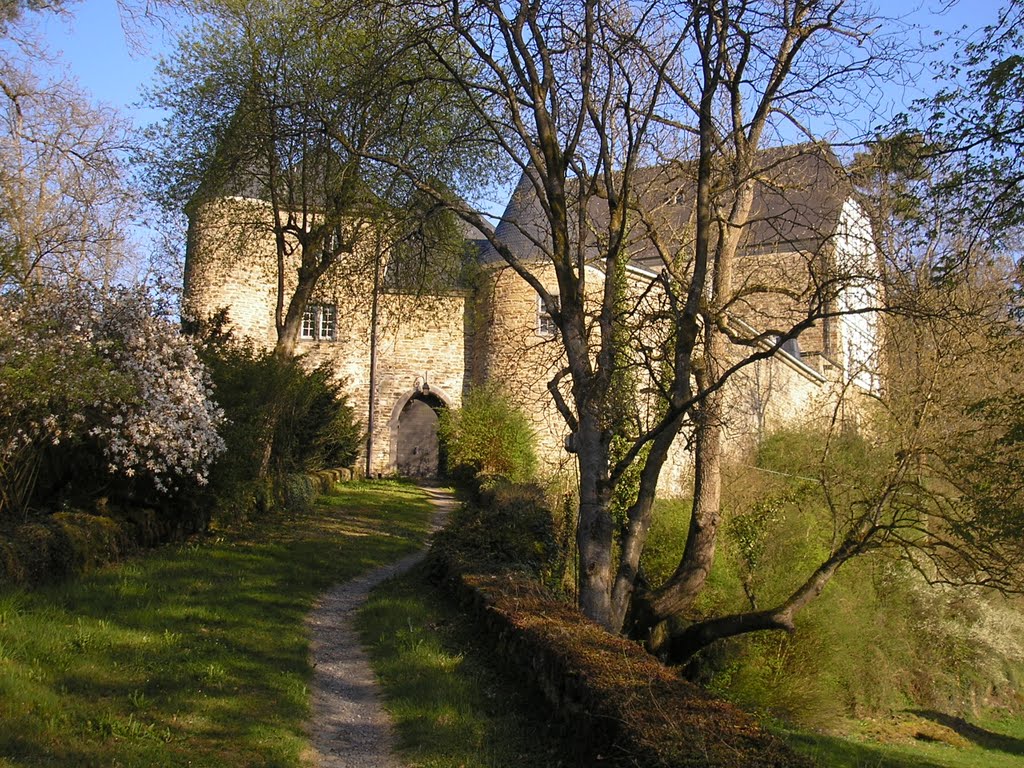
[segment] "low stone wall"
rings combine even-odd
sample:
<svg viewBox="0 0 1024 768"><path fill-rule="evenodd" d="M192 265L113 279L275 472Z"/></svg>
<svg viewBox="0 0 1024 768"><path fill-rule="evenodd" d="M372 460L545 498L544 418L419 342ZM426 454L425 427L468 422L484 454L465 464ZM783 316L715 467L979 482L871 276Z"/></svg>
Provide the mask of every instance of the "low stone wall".
<svg viewBox="0 0 1024 768"><path fill-rule="evenodd" d="M338 483L353 481L354 474L352 470L348 468L337 468L335 469L327 469L314 472L310 475L317 484L317 489L319 493L327 493L332 490L333 486Z"/></svg>
<svg viewBox="0 0 1024 768"><path fill-rule="evenodd" d="M518 677L530 680L545 696L589 764L643 768L762 768L805 767L811 764L796 755L777 738L766 732L751 716L683 680L644 651L639 645L606 632L571 607L546 595L526 577L517 574L483 575L448 573L445 582L478 621L497 653Z"/></svg>
<svg viewBox="0 0 1024 768"><path fill-rule="evenodd" d="M0 586L11 585L28 587L65 581L163 543L182 540L206 527L206 520L194 515L171 517L152 508L143 507L109 510L101 503L95 512L67 511L31 518L21 523L0 528Z"/></svg>
<svg viewBox="0 0 1024 768"><path fill-rule="evenodd" d="M104 500L99 500L94 511L71 510L37 517L0 527L0 585L29 587L68 580L161 544L184 540L207 529L213 510L196 508L186 512L127 506L112 510ZM268 514L279 508L300 508L313 503L317 495L328 492L335 483L350 481L353 477L352 469L340 468L287 477L264 485L254 485L251 502L254 508L240 512L242 519L251 515Z"/></svg>

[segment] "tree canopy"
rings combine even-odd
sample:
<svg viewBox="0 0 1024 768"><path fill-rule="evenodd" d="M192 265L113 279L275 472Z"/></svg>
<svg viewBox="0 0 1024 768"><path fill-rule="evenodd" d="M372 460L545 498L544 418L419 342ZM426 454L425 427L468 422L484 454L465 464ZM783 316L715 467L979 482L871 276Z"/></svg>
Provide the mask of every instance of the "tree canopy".
<svg viewBox="0 0 1024 768"><path fill-rule="evenodd" d="M844 103L843 94L890 61L886 50L869 35L872 20L850 2L742 3L542 3L516 7L480 0L472 3L414 5L422 27L458 37L460 46L442 49L425 43L450 69L483 117L492 140L524 175L520 187L540 212L540 226L506 220L490 239L494 252L537 292L556 329L565 356L548 387L571 433L579 464L579 602L585 613L611 629L621 630L630 614L638 632L690 606L700 592L714 554L718 526L723 386L737 370L776 353L786 342L828 315L871 311L878 306L838 309L835 300L842 287L872 278L873 265L863 263L818 281L809 262L798 268L809 277L800 311L755 328L732 321L738 307L771 290L737 278L736 257L745 242L758 184L792 159L823 156L821 146L808 143L778 153L766 152L794 129L801 138L814 139L813 121ZM639 556L645 545L658 480L672 444L683 430L693 430L696 460L690 540L677 571L665 585L648 585L639 580ZM631 294L619 278L639 248L648 252L661 302L656 312L667 333L658 343L638 344L637 328L651 328L651 306ZM620 381L627 370L644 371L661 403L642 419L622 419ZM627 519L621 531L613 521L611 501L624 477L639 478L624 505ZM453 54L473 59L472 77L461 76ZM688 221L673 219L669 209L680 204L692 212ZM481 212L460 207L460 216L480 226ZM514 244L525 240L535 254L527 259ZM426 190L431 185L397 160ZM588 275L595 265L603 278Z"/></svg>
<svg viewBox="0 0 1024 768"><path fill-rule="evenodd" d="M212 198L235 195L268 202L270 212L251 223L273 234L278 252L278 352L291 355L304 309L318 281L331 268L367 271L371 239L386 229L391 235L424 232L424 226L409 223L431 212L415 202L415 187L406 176L373 159L378 153L399 159L447 190L468 189L476 182L486 150L474 137L475 118L462 110L458 90L441 80L437 65L408 43L414 29L396 10L385 6L329 3L268 3L257 1L211 4L203 21L181 40L177 52L163 63L152 101L171 115L156 131L155 179L160 199L171 210L196 205ZM286 262L297 259L299 280L294 290L285 288Z"/></svg>

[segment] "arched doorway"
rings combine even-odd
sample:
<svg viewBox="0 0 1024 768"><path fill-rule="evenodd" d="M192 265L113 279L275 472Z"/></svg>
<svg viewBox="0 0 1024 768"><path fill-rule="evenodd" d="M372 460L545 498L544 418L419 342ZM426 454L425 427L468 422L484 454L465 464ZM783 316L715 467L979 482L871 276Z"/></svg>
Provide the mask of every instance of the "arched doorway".
<svg viewBox="0 0 1024 768"><path fill-rule="evenodd" d="M396 416L393 420L392 442L394 467L398 473L404 476L418 478L437 478L442 472L442 456L438 436L439 414L446 405L445 401L436 393L417 391L396 404Z"/></svg>

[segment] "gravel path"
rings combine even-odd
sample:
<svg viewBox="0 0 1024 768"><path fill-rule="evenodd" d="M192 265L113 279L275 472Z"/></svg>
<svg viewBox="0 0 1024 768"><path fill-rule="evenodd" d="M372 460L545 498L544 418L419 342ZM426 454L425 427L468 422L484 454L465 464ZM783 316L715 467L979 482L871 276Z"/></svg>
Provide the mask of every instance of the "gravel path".
<svg viewBox="0 0 1024 768"><path fill-rule="evenodd" d="M312 744L312 763L320 768L401 768L401 764L394 756L394 736L389 716L382 708L375 678L353 624L355 614L373 588L388 578L407 571L426 556L424 550L339 585L321 596L307 620L312 639L311 651L314 668L312 687L312 721L309 727ZM436 507L431 523L432 532L438 530L456 502L446 491L424 487Z"/></svg>

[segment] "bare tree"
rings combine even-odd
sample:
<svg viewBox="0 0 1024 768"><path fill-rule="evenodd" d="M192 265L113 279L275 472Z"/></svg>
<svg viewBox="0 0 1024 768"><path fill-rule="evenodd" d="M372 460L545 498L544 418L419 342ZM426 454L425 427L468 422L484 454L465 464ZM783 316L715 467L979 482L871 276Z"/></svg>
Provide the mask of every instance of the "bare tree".
<svg viewBox="0 0 1024 768"><path fill-rule="evenodd" d="M719 519L723 387L736 370L776 354L783 344L832 315L878 309L874 306L840 309L836 300L844 286L877 278L875 264L825 268L818 258L826 233L796 233L796 202L784 213L759 209L755 201L798 181L785 170L806 157L813 168L837 164L832 154L811 142L776 153L762 151L785 135L814 138L808 119L841 107L843 92L877 65L883 52L870 39L871 21L851 2L662 3L546 2L512 6L480 0L425 6L420 24L451 33L459 44L432 49L488 122L493 140L524 174L517 193L529 198L535 218L503 221L489 242L501 259L536 291L556 329L565 355L548 388L568 428L579 465L579 604L585 614L616 632L624 627L641 635L670 615L686 612L700 593L713 560ZM688 424L695 430L694 506L686 550L675 574L662 586L645 585L639 578L639 559L646 542L659 477L675 440ZM787 288L760 282L737 265L753 231L771 215L781 251L803 252L796 239L818 240ZM660 402L631 428L621 418L619 378L626 369L643 370ZM765 295L785 296L787 310L753 325L739 319ZM624 530L617 530L610 509L613 496L627 474L640 477L629 498ZM662 337L637 344L636 329L650 324L653 294ZM621 279L641 255L647 282ZM480 227L481 213L460 206L459 215ZM543 271L553 270L557 291L548 288ZM462 55L477 65L467 78Z"/></svg>
<svg viewBox="0 0 1024 768"><path fill-rule="evenodd" d="M111 110L93 105L71 80L46 80L34 72L42 54L27 35L15 41L5 39L0 58L0 270L5 288L24 289L34 284L87 280L99 282L110 280L125 263L127 228L137 202L128 185L125 161L131 142L127 125Z"/></svg>

